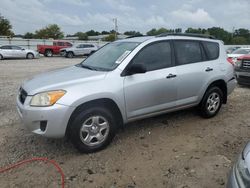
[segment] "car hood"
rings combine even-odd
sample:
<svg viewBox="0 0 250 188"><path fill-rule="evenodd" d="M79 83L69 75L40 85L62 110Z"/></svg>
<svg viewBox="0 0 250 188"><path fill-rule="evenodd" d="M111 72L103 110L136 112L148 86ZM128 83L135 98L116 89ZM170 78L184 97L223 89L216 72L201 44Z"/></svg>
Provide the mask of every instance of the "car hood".
<svg viewBox="0 0 250 188"><path fill-rule="evenodd" d="M79 66L71 66L73 67L69 67L41 74L36 76L31 79L24 82L21 87L29 94L27 95L33 95L40 92L59 89L64 89L75 84L87 82L92 82L100 80L104 78L107 73L107 72L96 71L83 68Z"/></svg>
<svg viewBox="0 0 250 188"><path fill-rule="evenodd" d="M235 58L239 57L245 54L228 54L228 57Z"/></svg>

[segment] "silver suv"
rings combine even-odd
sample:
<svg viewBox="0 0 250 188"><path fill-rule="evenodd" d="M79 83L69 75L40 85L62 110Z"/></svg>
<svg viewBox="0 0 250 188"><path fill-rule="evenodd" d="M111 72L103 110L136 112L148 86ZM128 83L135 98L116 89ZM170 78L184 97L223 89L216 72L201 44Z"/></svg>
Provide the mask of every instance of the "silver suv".
<svg viewBox="0 0 250 188"><path fill-rule="evenodd" d="M85 43L83 44L76 44L71 47L67 48L64 48L60 50L60 54L63 56L70 58L73 58L75 56L80 56L89 55L95 52L98 48L96 45L92 44Z"/></svg>
<svg viewBox="0 0 250 188"><path fill-rule="evenodd" d="M108 145L116 133L118 128L129 122L169 112L187 108L197 106L203 117L208 118L215 116L220 109L222 104L227 102L227 96L234 90L236 83L233 66L228 61L223 42L210 37L182 35L166 35L154 37L138 37L115 41L104 46L79 64L66 68L40 75L22 84L17 99L18 111L24 123L33 133L54 138L58 137L69 136L74 145L82 152L93 152L101 149Z"/></svg>

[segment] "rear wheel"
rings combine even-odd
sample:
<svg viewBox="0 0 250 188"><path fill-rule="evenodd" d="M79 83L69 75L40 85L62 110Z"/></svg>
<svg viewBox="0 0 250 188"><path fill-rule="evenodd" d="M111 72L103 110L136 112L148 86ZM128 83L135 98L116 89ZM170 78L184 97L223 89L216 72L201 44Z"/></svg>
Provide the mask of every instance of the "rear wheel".
<svg viewBox="0 0 250 188"><path fill-rule="evenodd" d="M28 59L34 59L34 55L32 53L28 53L26 57Z"/></svg>
<svg viewBox="0 0 250 188"><path fill-rule="evenodd" d="M52 50L48 50L50 49L46 50L44 55L47 57L52 57L53 55L53 54Z"/></svg>
<svg viewBox="0 0 250 188"><path fill-rule="evenodd" d="M83 111L77 114L71 124L69 129L70 133L70 138L72 142L79 151L83 153L88 153L97 151L102 149L106 147L111 141L115 135L118 126L117 125L116 121L111 112L107 109L103 107L93 107L91 108Z"/></svg>
<svg viewBox="0 0 250 188"><path fill-rule="evenodd" d="M69 58L73 58L74 56L73 52L67 52L67 57Z"/></svg>
<svg viewBox="0 0 250 188"><path fill-rule="evenodd" d="M206 92L204 96L200 105L200 108L202 117L209 118L214 117L219 111L221 107L223 99L223 93L220 88L219 88L215 86L210 88L209 88Z"/></svg>

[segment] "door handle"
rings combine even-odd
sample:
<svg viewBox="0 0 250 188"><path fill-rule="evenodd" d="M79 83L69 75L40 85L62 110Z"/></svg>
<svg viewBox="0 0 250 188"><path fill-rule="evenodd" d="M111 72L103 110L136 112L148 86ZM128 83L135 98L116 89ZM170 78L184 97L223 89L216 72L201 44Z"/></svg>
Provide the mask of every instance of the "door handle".
<svg viewBox="0 0 250 188"><path fill-rule="evenodd" d="M208 72L213 71L213 68L207 67L205 71Z"/></svg>
<svg viewBox="0 0 250 188"><path fill-rule="evenodd" d="M168 79L173 78L178 76L170 73L166 78Z"/></svg>

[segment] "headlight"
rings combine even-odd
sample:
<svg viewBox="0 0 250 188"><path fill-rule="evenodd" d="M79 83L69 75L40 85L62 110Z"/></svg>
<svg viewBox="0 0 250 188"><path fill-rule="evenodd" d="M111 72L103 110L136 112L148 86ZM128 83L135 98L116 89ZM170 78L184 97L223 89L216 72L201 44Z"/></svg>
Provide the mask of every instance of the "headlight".
<svg viewBox="0 0 250 188"><path fill-rule="evenodd" d="M236 68L237 67L241 67L242 61L241 60L237 60L235 63Z"/></svg>
<svg viewBox="0 0 250 188"><path fill-rule="evenodd" d="M30 106L50 106L56 103L61 97L65 95L66 91L60 90L56 90L58 91L51 91L39 93L33 96L30 103Z"/></svg>

